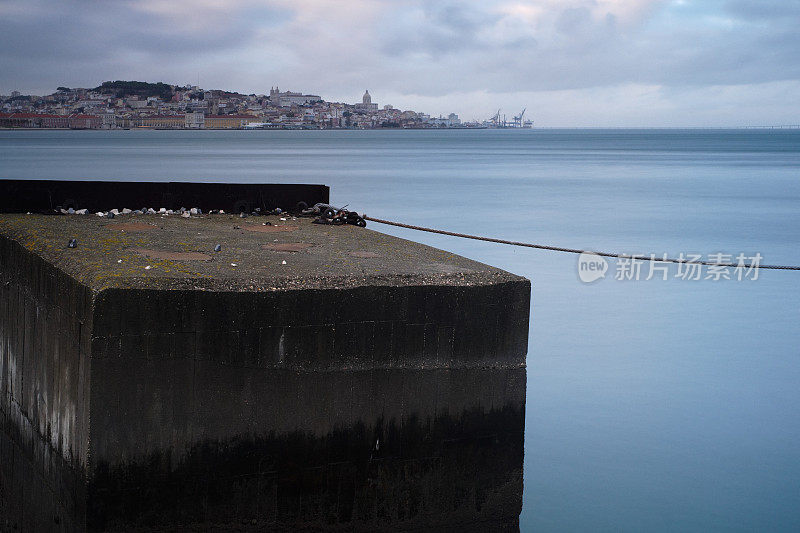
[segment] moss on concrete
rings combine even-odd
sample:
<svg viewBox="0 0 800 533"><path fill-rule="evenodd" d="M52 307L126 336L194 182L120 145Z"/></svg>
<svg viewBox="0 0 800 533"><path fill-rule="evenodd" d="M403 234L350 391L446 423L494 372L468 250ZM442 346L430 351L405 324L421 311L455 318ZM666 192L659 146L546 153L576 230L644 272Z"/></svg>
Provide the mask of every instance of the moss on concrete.
<svg viewBox="0 0 800 533"><path fill-rule="evenodd" d="M109 219L90 215L52 216L3 213L0 217L0 235L15 241L97 292L110 288L181 289L236 291L267 291L309 288L340 288L377 285L480 285L520 279L501 270L437 249L370 230L351 226L329 226L312 224L310 219L284 220L276 216L240 218L230 215L207 215L188 218L178 216L127 215ZM212 256L211 260L152 259L139 252L143 249L179 254L199 253ZM269 249L269 245L290 246L294 243L311 246L296 252ZM74 237L79 245L72 249L67 246ZM271 224L281 231L264 231ZM221 252L213 252L216 243L222 246Z"/></svg>

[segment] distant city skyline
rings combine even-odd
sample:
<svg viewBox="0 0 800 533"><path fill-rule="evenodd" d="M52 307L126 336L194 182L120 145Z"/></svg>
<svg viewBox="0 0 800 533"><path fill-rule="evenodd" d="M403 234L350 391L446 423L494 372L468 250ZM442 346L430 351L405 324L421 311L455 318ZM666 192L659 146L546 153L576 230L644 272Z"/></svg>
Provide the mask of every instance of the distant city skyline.
<svg viewBox="0 0 800 533"><path fill-rule="evenodd" d="M0 93L51 94L58 85L87 87L108 80L161 81L199 86L266 95L272 85L318 95L329 101L359 102L366 87L376 101L435 115L457 112L464 120L488 118L499 109L510 117L525 107L538 126L734 126L800 123L800 63L797 59L800 48L800 0L549 0L382 1L358 0L336 3L313 0L231 0L222 4L208 0L113 0L99 4L49 0L8 0L0 4Z"/></svg>
<svg viewBox="0 0 800 533"><path fill-rule="evenodd" d="M520 115L508 123L497 114L490 122L465 124L454 112L445 117L435 117L412 110L400 110L390 104L378 105L366 90L359 103L327 101L318 95L294 91L281 91L278 86L270 87L269 94L244 94L231 89L209 89L188 84L150 83L137 80L108 80L96 87L73 87L59 86L54 93L43 95L26 95L14 90L10 95L0 95L0 128L112 129L125 128L194 129L369 129L396 128L410 129L483 127L500 128L531 128L533 123Z"/></svg>

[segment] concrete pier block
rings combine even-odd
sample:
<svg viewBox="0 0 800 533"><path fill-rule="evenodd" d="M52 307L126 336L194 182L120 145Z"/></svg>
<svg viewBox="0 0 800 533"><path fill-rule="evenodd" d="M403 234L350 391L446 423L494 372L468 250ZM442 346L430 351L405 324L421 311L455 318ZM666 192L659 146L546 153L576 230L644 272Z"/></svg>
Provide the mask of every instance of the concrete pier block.
<svg viewBox="0 0 800 533"><path fill-rule="evenodd" d="M396 527L514 529L521 507L526 357L531 284L524 278L436 249L360 228L313 225L306 219L269 217L120 215L114 218L0 214L0 523L0 527L35 531L67 531L238 524L242 528L343 528L363 531ZM73 237L81 246L67 248Z"/></svg>

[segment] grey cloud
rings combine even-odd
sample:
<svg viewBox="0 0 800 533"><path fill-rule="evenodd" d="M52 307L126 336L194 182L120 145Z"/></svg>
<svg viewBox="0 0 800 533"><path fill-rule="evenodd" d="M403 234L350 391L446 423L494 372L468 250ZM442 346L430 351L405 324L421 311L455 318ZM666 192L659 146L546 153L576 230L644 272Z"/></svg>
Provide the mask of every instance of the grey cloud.
<svg viewBox="0 0 800 533"><path fill-rule="evenodd" d="M32 83L40 88L49 77L52 88L67 81L64 76L81 85L92 85L114 76L125 77L141 63L150 63L154 73L169 64L177 73L191 62L188 72L196 72L208 54L230 53L248 46L262 27L287 19L287 14L271 8L229 13L229 19L208 26L212 29L199 34L181 26L180 21L166 19L155 14L130 9L130 2L112 1L104 3L67 2L33 3L29 12L0 18L0 86L24 86ZM163 81L173 81L170 75ZM84 78L75 79L75 73Z"/></svg>
<svg viewBox="0 0 800 533"><path fill-rule="evenodd" d="M482 27L496 22L500 16L483 10L466 2L449 3L437 2L425 2L418 10L406 9L393 12L384 18L384 23L392 23L393 27L384 38L380 50L390 56L398 56L421 53L430 57L437 58L442 55L476 48L483 45L478 37L478 33Z"/></svg>
<svg viewBox="0 0 800 533"><path fill-rule="evenodd" d="M571 33L591 21L591 12L585 7L577 7L563 10L558 17L556 25L557 29L563 33Z"/></svg>
<svg viewBox="0 0 800 533"><path fill-rule="evenodd" d="M791 24L796 24L800 18L800 1L796 0L763 0L759 1L737 0L732 0L725 3L725 8L728 13L745 20L759 19L764 20L776 20Z"/></svg>
<svg viewBox="0 0 800 533"><path fill-rule="evenodd" d="M664 2L633 23L622 14L618 22L613 14L598 16L590 11L595 1L548 3L549 15L534 25L523 17L504 20L495 3L476 0L379 3L375 18L354 21L353 13L301 2L279 9L268 5L214 11L220 18L196 32L178 19L132 9L129 1L117 0L102 3L41 1L20 5L20 15L0 15L0 91L48 88L51 92L56 85L89 86L106 79L133 78L181 83L195 79L197 71L203 72L203 85L259 93L274 83L291 89L314 91L330 99L346 94L354 102L367 86L375 96L384 91L430 96L472 91L499 93L585 89L633 84L663 86L669 95L673 89L721 85L736 85L800 79L800 0L732 1L703 3L694 16L733 20L731 25L711 23L699 18L683 19Z"/></svg>
<svg viewBox="0 0 800 533"><path fill-rule="evenodd" d="M798 2L781 8L777 3L768 3L764 11L778 19L772 24L738 18L735 25L698 25L674 23L667 27L646 24L619 26L612 15L595 20L584 6L560 8L552 18L558 38L550 37L538 27L533 34L543 38L515 42L513 48L501 41L479 40L474 34L468 39L457 39L444 46L437 40L426 37L431 29L424 27L415 33L403 31L400 35L385 38L381 51L395 58L405 59L403 73L415 79L415 91L424 94L439 94L453 88L496 91L578 89L628 83L695 86L723 84L744 84L796 79L800 76L800 63L796 59L800 46L800 33L795 30L800 24L789 18ZM744 17L744 9L758 10L758 1L735 6L729 5L725 9L737 9ZM435 68L419 63L420 54L436 58ZM649 17L657 20L665 11L653 11ZM726 13L718 12L720 19Z"/></svg>

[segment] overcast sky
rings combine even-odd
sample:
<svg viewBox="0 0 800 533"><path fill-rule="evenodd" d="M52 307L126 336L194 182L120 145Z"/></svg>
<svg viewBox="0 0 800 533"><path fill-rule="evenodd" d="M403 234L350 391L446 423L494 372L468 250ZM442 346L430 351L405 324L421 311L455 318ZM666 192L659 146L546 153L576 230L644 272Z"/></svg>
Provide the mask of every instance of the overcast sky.
<svg viewBox="0 0 800 533"><path fill-rule="evenodd" d="M368 87L374 102L436 114L457 113L465 120L489 118L499 107L510 117L525 107L538 126L726 126L800 123L800 0L411 0L101 0L0 0L0 93L50 94L57 86L90 87L115 79L187 83L248 93L268 93L270 86L318 94L328 101L356 102Z"/></svg>

